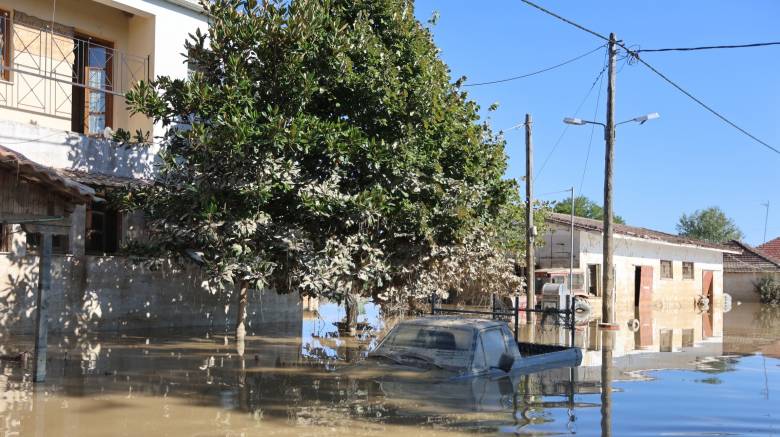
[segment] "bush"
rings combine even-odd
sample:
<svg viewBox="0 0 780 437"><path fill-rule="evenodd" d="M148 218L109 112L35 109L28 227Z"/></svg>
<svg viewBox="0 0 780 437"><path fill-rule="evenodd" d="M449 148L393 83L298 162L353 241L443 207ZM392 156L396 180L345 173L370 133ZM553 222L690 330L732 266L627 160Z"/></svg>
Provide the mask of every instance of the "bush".
<svg viewBox="0 0 780 437"><path fill-rule="evenodd" d="M780 304L780 282L771 276L766 276L755 282L755 291L760 295L760 299L762 303L774 305Z"/></svg>

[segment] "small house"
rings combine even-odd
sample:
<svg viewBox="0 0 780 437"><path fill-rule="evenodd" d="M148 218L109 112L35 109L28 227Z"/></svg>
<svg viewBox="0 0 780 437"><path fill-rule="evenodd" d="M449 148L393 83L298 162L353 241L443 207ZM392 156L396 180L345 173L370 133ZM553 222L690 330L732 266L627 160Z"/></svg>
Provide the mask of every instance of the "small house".
<svg viewBox="0 0 780 437"><path fill-rule="evenodd" d="M759 295L755 292L757 282L763 277L773 277L780 281L780 260L775 259L759 248L755 248L740 241L732 240L728 245L740 253L728 253L724 255L724 291L730 294L734 299L744 302L759 302Z"/></svg>
<svg viewBox="0 0 780 437"><path fill-rule="evenodd" d="M692 308L700 297L708 297L711 304L721 305L723 292L723 253L738 254L737 250L729 247L639 227L614 224L614 262L616 311L631 310L643 303L651 304L657 307ZM574 217L572 238L572 217L564 214L551 213L547 219L547 231L542 237L545 244L536 251L537 278L548 273L550 277L558 276L563 281L568 281L566 273L573 258L573 279L570 288L575 292L588 295L596 309L600 309L602 293L603 221L578 217Z"/></svg>

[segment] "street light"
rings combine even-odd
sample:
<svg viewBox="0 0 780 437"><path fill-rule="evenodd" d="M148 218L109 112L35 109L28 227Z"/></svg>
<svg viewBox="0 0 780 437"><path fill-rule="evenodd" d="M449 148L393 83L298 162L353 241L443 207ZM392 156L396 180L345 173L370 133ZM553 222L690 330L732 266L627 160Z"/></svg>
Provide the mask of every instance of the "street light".
<svg viewBox="0 0 780 437"><path fill-rule="evenodd" d="M660 118L660 114L656 112L636 117L622 122L616 123L616 126L619 125L631 122L636 122L640 124L643 124L648 121ZM581 125L590 124L599 125L606 128L606 125L603 123L595 121L584 120L579 118L567 117L563 119L564 124L575 125Z"/></svg>
<svg viewBox="0 0 780 437"><path fill-rule="evenodd" d="M631 122L642 124L650 120L656 119L661 116L655 112L640 116L618 123L614 123L614 87L615 39L614 34L610 34L610 80L608 87L607 123L603 123L571 117L564 118L564 123L579 126L587 124L599 125L604 128L604 136L606 144L605 151L604 205L602 280L603 287L602 302L602 323L599 324L600 328L611 330L618 329L618 325L614 324L614 300L615 296L613 288L614 284L613 259L613 225L614 221L612 205L612 188L615 133L615 126Z"/></svg>

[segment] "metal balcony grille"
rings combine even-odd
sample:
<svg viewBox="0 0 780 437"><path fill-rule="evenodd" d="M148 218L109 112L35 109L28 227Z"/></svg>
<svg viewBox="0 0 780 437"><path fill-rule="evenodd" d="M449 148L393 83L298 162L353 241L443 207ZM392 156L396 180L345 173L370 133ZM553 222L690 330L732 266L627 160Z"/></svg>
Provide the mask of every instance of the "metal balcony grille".
<svg viewBox="0 0 780 437"><path fill-rule="evenodd" d="M48 23L17 11L12 22L7 14L0 15L0 52L4 56L0 69L0 105L65 118L73 117L75 99L84 99L85 113L84 117L88 119L96 114L109 112L110 96L117 95L121 96L140 80L149 80L149 57L128 54L113 48L111 43L80 35L67 26Z"/></svg>

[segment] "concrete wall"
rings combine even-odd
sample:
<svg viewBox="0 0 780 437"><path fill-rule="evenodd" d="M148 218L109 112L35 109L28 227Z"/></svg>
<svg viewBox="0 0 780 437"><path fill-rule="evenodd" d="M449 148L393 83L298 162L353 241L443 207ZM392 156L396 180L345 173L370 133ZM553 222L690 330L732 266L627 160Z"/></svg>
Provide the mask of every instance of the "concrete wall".
<svg viewBox="0 0 780 437"><path fill-rule="evenodd" d="M137 178L150 176L154 170L153 166L158 147L121 147L110 141L94 137L89 137L71 132L0 119L0 144L23 154L30 159L38 163L55 168L73 169L105 174Z"/></svg>
<svg viewBox="0 0 780 437"><path fill-rule="evenodd" d="M154 269L121 257L75 256L54 256L52 290L49 301L50 331L79 334L87 332L138 329L163 329L177 327L206 327L230 329L235 318L236 307L235 300L226 293L218 293L203 287L203 277L196 267L178 268L166 262ZM38 272L38 258L34 256L16 256L0 253L0 338L10 335L32 333ZM298 294L280 295L270 291L252 292L248 309L249 333L253 324L264 322L300 323L302 319L302 308Z"/></svg>
<svg viewBox="0 0 780 437"><path fill-rule="evenodd" d="M760 302L759 294L755 292L755 283L762 278L766 276L773 276L776 280L780 281L780 273L724 273L724 292L729 293L735 301L748 302Z"/></svg>

